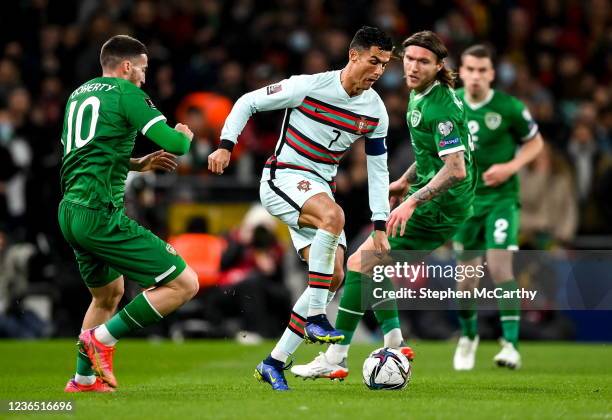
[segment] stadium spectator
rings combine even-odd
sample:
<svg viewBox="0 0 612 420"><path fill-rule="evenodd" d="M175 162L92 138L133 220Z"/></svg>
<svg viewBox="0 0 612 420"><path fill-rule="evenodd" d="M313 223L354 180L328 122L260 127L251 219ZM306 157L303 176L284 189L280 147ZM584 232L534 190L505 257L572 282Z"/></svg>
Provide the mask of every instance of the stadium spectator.
<svg viewBox="0 0 612 420"><path fill-rule="evenodd" d="M0 338L38 338L44 336L49 330L48 325L43 321L32 311L23 306L23 298L27 295L29 282L29 264L36 251L33 245L26 243L10 243L6 233L0 229Z"/></svg>
<svg viewBox="0 0 612 420"><path fill-rule="evenodd" d="M568 144L567 152L570 160L573 164L575 184L580 211L580 231L584 233L608 233L612 232L609 222L609 218L612 214L609 199L612 193L612 157L600 149L593 128L584 122L578 121L573 127Z"/></svg>
<svg viewBox="0 0 612 420"><path fill-rule="evenodd" d="M547 249L557 245L569 245L575 236L578 219L578 211L576 203L574 183L570 167L562 156L554 154L550 144L545 144L543 149L533 162L520 172L521 228L522 235L521 242L521 248Z"/></svg>
<svg viewBox="0 0 612 420"><path fill-rule="evenodd" d="M240 227L226 235L227 247L221 257L221 271L216 289L206 291L204 295L206 318L219 325L233 316L239 318L240 330L234 334L237 341L246 344L252 344L260 342L262 338L276 338L283 330L291 310L291 299L290 294L284 282L283 256L284 252L275 235L276 221L260 205L251 208L245 217Z"/></svg>

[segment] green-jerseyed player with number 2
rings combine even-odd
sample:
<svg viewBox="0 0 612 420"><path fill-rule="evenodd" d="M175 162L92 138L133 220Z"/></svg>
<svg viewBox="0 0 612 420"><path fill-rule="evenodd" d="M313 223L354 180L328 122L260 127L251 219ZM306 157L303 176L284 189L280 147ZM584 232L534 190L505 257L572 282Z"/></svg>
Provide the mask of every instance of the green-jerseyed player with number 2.
<svg viewBox="0 0 612 420"><path fill-rule="evenodd" d="M113 354L117 340L131 332L156 323L192 298L198 290L198 277L171 246L125 215L123 201L127 171L173 170L176 165L172 154L183 154L188 152L193 135L187 126L178 123L174 130L165 123L165 118L140 87L144 82L148 59L146 48L139 40L119 34L108 40L102 47L100 57L103 75L84 83L68 97L61 140L64 152L61 173L61 182L63 195L58 212L59 225L65 238L73 249L82 278L92 294L92 301L85 315L79 340L76 375L66 384L65 392L113 392L118 385L113 372ZM164 149L138 159L131 158L137 130ZM145 290L115 314L124 289L124 276L138 283Z"/></svg>
<svg viewBox="0 0 612 420"><path fill-rule="evenodd" d="M465 223L454 238L460 264L467 266L482 265L482 256L486 253L488 271L496 286L509 291L518 289L512 270L512 253L518 249L519 209L519 182L516 172L536 157L544 144L536 124L525 105L514 97L491 88L494 77L492 54L488 48L482 45L474 45L462 53L460 75L465 87L458 90L457 95L464 101L470 131L475 147L475 159L481 175L478 179L474 204L474 216ZM520 313L520 299L504 299L499 301L500 317L503 335L502 349L494 358L495 364L513 369L521 367L521 358L518 348ZM453 363L456 370L471 370L474 366L476 350L478 345L477 320L475 299L463 299L460 304L459 319L462 332L454 357ZM457 284L459 290L472 290L477 284L477 279L471 278Z"/></svg>

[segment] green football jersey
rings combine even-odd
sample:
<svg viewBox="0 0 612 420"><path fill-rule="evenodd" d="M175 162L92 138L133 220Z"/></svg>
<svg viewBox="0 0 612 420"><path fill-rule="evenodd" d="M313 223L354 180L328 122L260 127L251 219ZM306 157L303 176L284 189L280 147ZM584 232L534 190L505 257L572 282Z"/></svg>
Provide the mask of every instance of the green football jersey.
<svg viewBox="0 0 612 420"><path fill-rule="evenodd" d="M119 207L123 206L126 179L137 130L145 134L152 125L166 118L155 107L150 99L142 90L132 83L124 79L109 77L99 77L86 82L72 93L67 102L61 139L64 151L61 172L61 183L64 199L90 208Z"/></svg>
<svg viewBox="0 0 612 420"><path fill-rule="evenodd" d="M417 182L410 187L409 194L413 193L425 186L444 165L442 157L448 154L464 150L467 177L455 185L445 193L432 199L443 212L452 215L461 215L470 212L474 196L474 190L476 174L472 154L472 147L463 103L455 94L454 90L436 81L422 93L411 92L407 115L407 120L416 161L417 171Z"/></svg>
<svg viewBox="0 0 612 420"><path fill-rule="evenodd" d="M491 89L488 96L483 102L476 104L469 103L465 97L465 91L462 87L456 91L458 95L466 105L466 112L469 128L475 148L474 154L480 175L477 181L476 193L478 205L485 205L505 200L519 201L519 180L516 174L512 176L504 183L496 187L486 187L481 175L493 164L508 162L513 159L520 144L533 138L538 132L538 127L528 110L522 102L513 96Z"/></svg>

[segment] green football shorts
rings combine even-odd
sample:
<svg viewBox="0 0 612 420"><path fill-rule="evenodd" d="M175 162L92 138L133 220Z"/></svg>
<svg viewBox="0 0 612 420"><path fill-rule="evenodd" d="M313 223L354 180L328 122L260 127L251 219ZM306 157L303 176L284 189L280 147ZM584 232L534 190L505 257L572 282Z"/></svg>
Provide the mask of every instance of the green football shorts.
<svg viewBox="0 0 612 420"><path fill-rule="evenodd" d="M59 224L64 237L74 250L80 273L87 287L92 288L102 287L123 275L128 279L137 282L143 289L167 283L177 277L186 267L185 261L179 256L171 245L166 243L151 232L126 215L123 208L93 209L63 200L60 204L58 214Z"/></svg>
<svg viewBox="0 0 612 420"><path fill-rule="evenodd" d="M454 246L460 260L470 259L476 256L481 256L487 249L505 249L514 251L518 249L518 234L520 222L520 212L518 204L513 201L500 201L494 205L476 207L474 216L464 223L454 237ZM475 253L465 251L481 251Z"/></svg>
<svg viewBox="0 0 612 420"><path fill-rule="evenodd" d="M471 214L471 209L465 212L452 215L442 211L439 208L435 203L430 202L417 208L407 223L405 231L403 236L389 237L390 246L392 251L412 250L415 251L433 251L453 238L453 236L459 228Z"/></svg>

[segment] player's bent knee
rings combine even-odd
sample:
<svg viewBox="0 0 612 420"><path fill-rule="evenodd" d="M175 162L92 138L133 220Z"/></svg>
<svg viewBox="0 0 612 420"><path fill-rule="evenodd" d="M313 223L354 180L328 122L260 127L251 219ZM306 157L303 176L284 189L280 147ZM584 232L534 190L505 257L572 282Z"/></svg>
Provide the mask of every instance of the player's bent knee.
<svg viewBox="0 0 612 420"><path fill-rule="evenodd" d="M191 284L190 295L190 299L196 296L199 291L199 281L197 275L196 276L194 272L194 276L192 277Z"/></svg>
<svg viewBox="0 0 612 420"><path fill-rule="evenodd" d="M194 270L191 267L187 266L183 273L178 277L183 277L182 285L182 289L183 289L187 299L188 300L194 297L198 293L199 289L199 282L198 277Z"/></svg>
<svg viewBox="0 0 612 420"><path fill-rule="evenodd" d="M344 227L345 220L344 213L338 205L334 205L327 208L322 216L322 228L336 234L340 233Z"/></svg>
<svg viewBox="0 0 612 420"><path fill-rule="evenodd" d="M185 270L177 277L173 280L169 282L164 286L173 290L176 296L184 303L190 300L197 294L199 287L198 279L197 275L188 265Z"/></svg>

